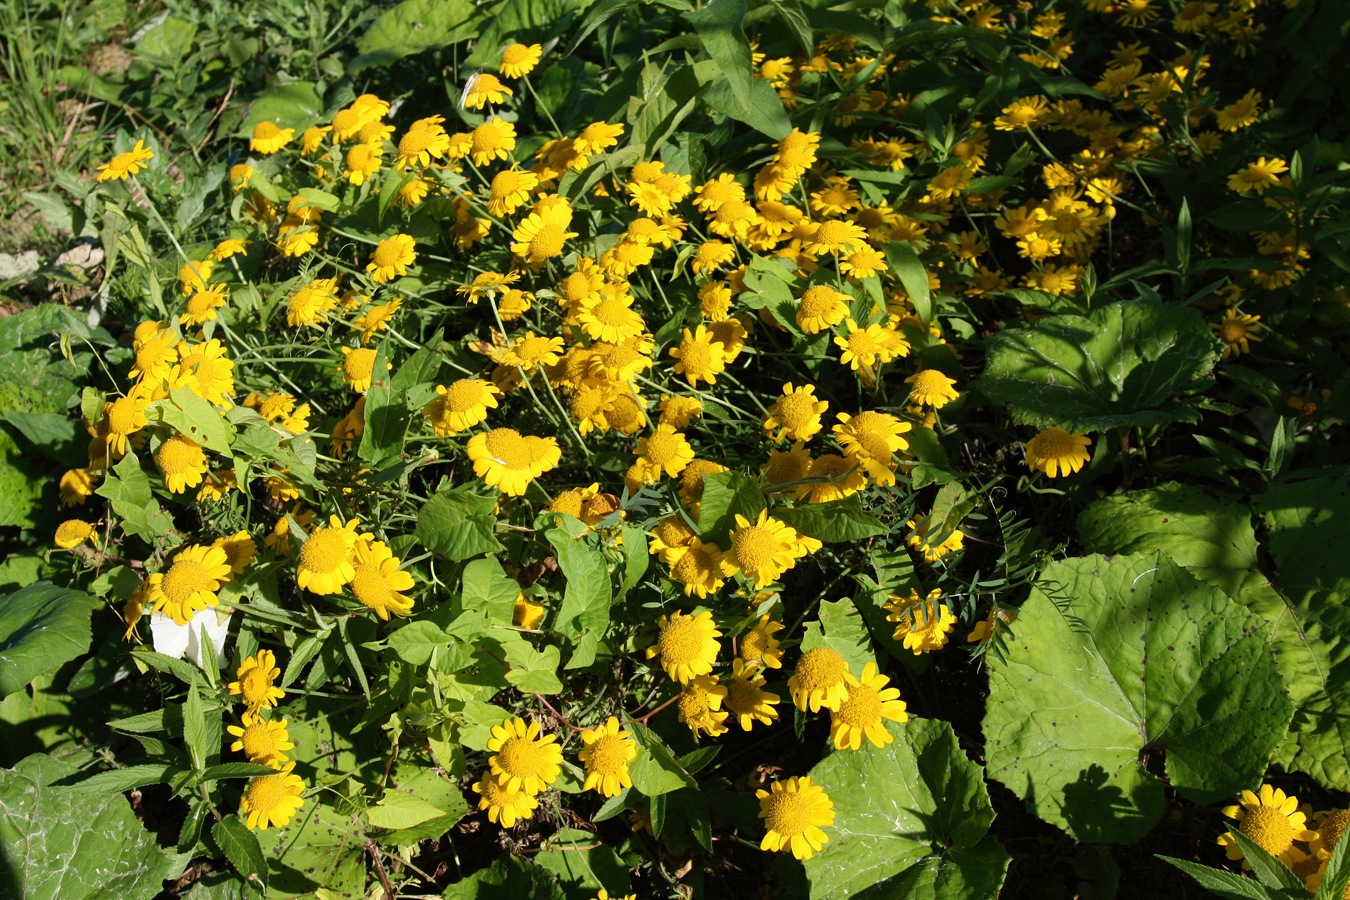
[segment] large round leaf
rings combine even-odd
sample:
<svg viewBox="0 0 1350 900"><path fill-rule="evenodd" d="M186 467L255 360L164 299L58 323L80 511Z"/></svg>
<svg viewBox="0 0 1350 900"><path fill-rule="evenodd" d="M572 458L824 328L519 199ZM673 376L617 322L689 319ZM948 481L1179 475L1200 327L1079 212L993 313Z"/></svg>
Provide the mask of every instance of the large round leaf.
<svg viewBox="0 0 1350 900"><path fill-rule="evenodd" d="M1134 301L1117 303L1094 311L1087 316L1063 315L1039 319L1031 328L1006 330L989 337L987 366L978 388L994 402L1007 404L1017 420L1040 427L1058 426L1079 433L1198 419L1194 410L1173 400L1173 396L1191 389L1194 381L1209 372L1218 358L1217 343L1197 309L1159 305Z"/></svg>
<svg viewBox="0 0 1350 900"><path fill-rule="evenodd" d="M835 803L835 825L827 831L831 838L822 851L804 862L813 898L880 898L996 896L1011 858L987 832L994 816L980 768L961 750L950 724L938 720L912 719L906 723L886 723L895 741L884 749L866 743L860 751L836 751L814 767L811 775Z"/></svg>
<svg viewBox="0 0 1350 900"><path fill-rule="evenodd" d="M93 610L100 604L86 593L59 587L47 582L38 582L0 598L0 698L25 687L37 676L51 671L86 652L91 644L91 619Z"/></svg>
<svg viewBox="0 0 1350 900"><path fill-rule="evenodd" d="M1202 583L1160 553L1071 559L1049 565L1018 618L1005 661L990 659L990 693L984 725L989 776L1009 785L1042 818L1067 830L1081 841L1133 842L1156 825L1163 808L1163 784L1145 768L1164 765L1170 785L1192 799L1206 803L1257 783L1288 726L1293 707L1275 665L1267 633L1257 617L1216 588Z"/></svg>

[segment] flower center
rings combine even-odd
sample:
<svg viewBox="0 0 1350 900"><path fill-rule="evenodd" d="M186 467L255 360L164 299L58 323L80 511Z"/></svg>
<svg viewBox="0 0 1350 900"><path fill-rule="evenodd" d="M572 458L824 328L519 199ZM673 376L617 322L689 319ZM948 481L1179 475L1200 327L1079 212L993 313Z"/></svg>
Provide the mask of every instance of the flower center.
<svg viewBox="0 0 1350 900"><path fill-rule="evenodd" d="M876 690L865 684L849 687L847 698L840 706L836 713L837 717L846 724L859 728L879 723L882 717L882 703Z"/></svg>
<svg viewBox="0 0 1350 900"><path fill-rule="evenodd" d="M406 133L399 142L399 153L405 156L416 156L427 150L433 138L432 133L424 129L415 128Z"/></svg>
<svg viewBox="0 0 1350 900"><path fill-rule="evenodd" d="M617 298L606 298L598 303L591 311L596 320L605 325L615 327L622 327L628 323L631 310L628 304Z"/></svg>
<svg viewBox="0 0 1350 900"><path fill-rule="evenodd" d="M847 337L847 341L850 352L856 357L865 359L875 356L879 348L878 342L865 330L852 331Z"/></svg>
<svg viewBox="0 0 1350 900"><path fill-rule="evenodd" d="M242 734L241 739L245 754L251 759L266 759L276 755L276 748L272 732L266 721L258 720L247 727Z"/></svg>
<svg viewBox="0 0 1350 900"><path fill-rule="evenodd" d="M736 531L732 539L732 550L740 567L754 574L771 565L775 554L780 548L779 542L775 534L764 526L750 526Z"/></svg>
<svg viewBox="0 0 1350 900"><path fill-rule="evenodd" d="M798 431L811 422L816 414L813 401L810 395L803 392L795 392L782 396L777 402L777 417L782 425L793 431Z"/></svg>
<svg viewBox="0 0 1350 900"><path fill-rule="evenodd" d="M1038 443L1041 456L1049 458L1058 457L1073 456L1077 446L1068 432L1062 429L1052 428L1041 433Z"/></svg>
<svg viewBox="0 0 1350 900"><path fill-rule="evenodd" d="M662 630L658 642L662 661L675 666L695 661L700 657L703 645L703 633L696 618L691 616L684 616L672 620Z"/></svg>
<svg viewBox="0 0 1350 900"><path fill-rule="evenodd" d="M267 673L260 667L255 667L247 672L242 679L242 695L249 704L259 705L267 696L271 681Z"/></svg>
<svg viewBox="0 0 1350 900"><path fill-rule="evenodd" d="M373 254L373 260L378 267L382 268L395 267L398 263L402 255L399 247L392 242L380 242Z"/></svg>
<svg viewBox="0 0 1350 900"><path fill-rule="evenodd" d="M626 742L621 734L604 735L590 745L587 767L590 771L605 775L616 775L622 771L627 764Z"/></svg>
<svg viewBox="0 0 1350 900"><path fill-rule="evenodd" d="M766 829L786 837L791 837L802 834L812 825L811 807L808 799L795 792L784 791L780 793L774 793L768 798L765 818Z"/></svg>
<svg viewBox="0 0 1350 900"><path fill-rule="evenodd" d="M542 777L542 757L533 741L524 738L512 737L505 742L497 754L497 762L500 768L511 776L523 779L534 777Z"/></svg>
<svg viewBox="0 0 1350 900"><path fill-rule="evenodd" d="M198 591L210 591L213 579L209 578L206 569L199 563L193 560L179 560L174 563L162 581L162 589L171 602L180 605L186 604Z"/></svg>
<svg viewBox="0 0 1350 900"><path fill-rule="evenodd" d="M690 549L681 556L672 570L673 577L684 583L696 583L704 580L708 575L712 574L712 567L706 554L700 550Z"/></svg>
<svg viewBox="0 0 1350 900"><path fill-rule="evenodd" d="M758 688L750 681L744 678L732 678L728 683L728 694L725 701L730 709L739 714L749 714L759 705L760 697Z"/></svg>
<svg viewBox="0 0 1350 900"><path fill-rule="evenodd" d="M485 443L487 448L493 458L501 462L508 470L528 470L533 459L528 444L517 431L507 428L499 428L488 432Z"/></svg>
<svg viewBox="0 0 1350 900"><path fill-rule="evenodd" d="M1246 326L1235 320L1230 320L1222 324L1221 331L1221 337L1224 342L1230 344L1237 343L1247 337L1247 330Z"/></svg>
<svg viewBox="0 0 1350 900"><path fill-rule="evenodd" d="M529 243L530 254L532 258L539 259L551 257L558 255L562 252L566 237L566 233L563 227L556 224L549 223L542 226Z"/></svg>
<svg viewBox="0 0 1350 900"><path fill-rule="evenodd" d="M250 808L258 810L265 813L275 809L286 794L285 785L287 777L283 774L254 778L246 790Z"/></svg>
<svg viewBox="0 0 1350 900"><path fill-rule="evenodd" d="M475 379L462 379L452 384L446 395L451 410L457 412L464 412L482 404L484 392L482 384Z"/></svg>
<svg viewBox="0 0 1350 900"><path fill-rule="evenodd" d="M701 374L709 371L711 364L711 344L701 341L694 341L682 346L681 360L687 373L694 374Z"/></svg>
<svg viewBox="0 0 1350 900"><path fill-rule="evenodd" d="M345 529L321 528L315 531L304 544L300 552L300 565L311 571L323 573L335 571L350 558L352 551L348 546L344 534Z"/></svg>
<svg viewBox="0 0 1350 900"><path fill-rule="evenodd" d="M831 220L821 224L817 233L817 242L829 245L839 245L850 242L851 235L846 223L838 220Z"/></svg>
<svg viewBox="0 0 1350 900"><path fill-rule="evenodd" d="M162 470L167 474L178 474L194 470L201 461L201 454L199 448L187 440L175 435L162 443L156 454L156 460Z"/></svg>
<svg viewBox="0 0 1350 900"><path fill-rule="evenodd" d="M663 432L657 432L647 439L645 455L652 463L663 466L678 461L683 442L673 433Z"/></svg>
<svg viewBox="0 0 1350 900"><path fill-rule="evenodd" d="M795 670L795 675L802 689L807 693L832 687L843 682L848 669L847 663L838 652L828 648L823 647L810 650L803 654Z"/></svg>
<svg viewBox="0 0 1350 900"><path fill-rule="evenodd" d="M351 585L352 591L363 604L372 608L388 604L393 594L387 581L383 576L379 567L375 565L366 564L355 567L355 575Z"/></svg>
<svg viewBox="0 0 1350 900"><path fill-rule="evenodd" d="M116 400L110 405L108 413L109 428L113 433L126 435L137 431L135 403L131 398L123 397Z"/></svg>
<svg viewBox="0 0 1350 900"><path fill-rule="evenodd" d="M1288 850L1292 845L1294 833L1289 824L1288 817L1277 808L1263 805L1246 811L1240 826L1241 832L1271 854L1277 856Z"/></svg>
<svg viewBox="0 0 1350 900"><path fill-rule="evenodd" d="M367 348L355 349L345 357L343 367L344 373L349 381L366 381L372 377L376 354L375 350Z"/></svg>

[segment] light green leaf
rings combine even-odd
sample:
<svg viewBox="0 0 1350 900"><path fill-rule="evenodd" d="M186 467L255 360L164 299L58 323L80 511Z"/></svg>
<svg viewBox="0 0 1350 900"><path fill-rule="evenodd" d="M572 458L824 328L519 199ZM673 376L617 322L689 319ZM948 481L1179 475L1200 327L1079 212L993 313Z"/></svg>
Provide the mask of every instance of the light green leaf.
<svg viewBox="0 0 1350 900"><path fill-rule="evenodd" d="M818 647L827 647L839 653L848 664L851 672L858 677L868 662L875 662L871 639L860 613L851 600L843 599L838 601L822 601L819 608L818 621L807 622L800 649L805 652Z"/></svg>
<svg viewBox="0 0 1350 900"><path fill-rule="evenodd" d="M556 673L561 660L560 650L555 646L548 645L536 650L528 641L520 640L505 644L506 661L510 668L505 679L513 686L524 693L553 694L560 693L564 688Z"/></svg>
<svg viewBox="0 0 1350 900"><path fill-rule="evenodd" d="M609 625L612 588L604 556L590 547L577 531L583 524L574 519L567 519L561 527L550 529L545 536L554 549L555 557L566 580L564 595L554 623L554 629L573 640L578 640L588 632L602 638ZM590 661L577 662L574 658L569 665L581 666L588 665Z"/></svg>
<svg viewBox="0 0 1350 900"><path fill-rule="evenodd" d="M248 116L241 126L241 133L251 135L255 126L264 121L270 121L282 128L295 128L297 132L317 123L324 112L324 105L313 84L308 82L297 82L289 84L273 86L259 93L250 106Z"/></svg>
<svg viewBox="0 0 1350 900"><path fill-rule="evenodd" d="M453 638L431 622L424 620L415 620L404 625L388 636L388 646L400 659L412 665L420 666L426 664L436 648L446 646Z"/></svg>
<svg viewBox="0 0 1350 900"><path fill-rule="evenodd" d="M697 782L681 765L659 735L639 723L633 723L630 728L639 747L639 754L629 765L630 776L635 790L648 797L655 797L687 787L697 788Z"/></svg>
<svg viewBox="0 0 1350 900"><path fill-rule="evenodd" d="M1209 867L1185 860L1159 855L1158 858L1170 864L1188 875L1202 887L1214 894L1233 900L1269 900L1270 892L1254 879L1235 873Z"/></svg>
<svg viewBox="0 0 1350 900"><path fill-rule="evenodd" d="M602 888L608 891L610 897L619 900L630 890L629 869L612 847L598 843L594 833L578 829L564 828L551 835L533 858L536 864L554 873L558 878L569 900L592 900Z"/></svg>
<svg viewBox="0 0 1350 900"><path fill-rule="evenodd" d="M462 561L473 557L500 551L502 547L495 534L496 521L493 511L496 502L490 497L476 494L467 484L434 494L419 510L415 536L424 547L453 561Z"/></svg>
<svg viewBox="0 0 1350 900"><path fill-rule="evenodd" d="M1197 412L1172 398L1195 388L1197 380L1210 372L1218 358L1218 344L1198 310L1187 307L1153 305L1134 301L1112 304L1083 316L1069 315L1042 318L1029 328L1003 330L987 340L987 366L978 387L989 399L1008 406L1016 420L1039 427L1058 426L1077 433L1196 420Z"/></svg>
<svg viewBox="0 0 1350 900"><path fill-rule="evenodd" d="M529 898L537 900L568 900L554 873L515 856L497 857L492 865L446 887L440 895L444 900L502 900L506 898Z"/></svg>
<svg viewBox="0 0 1350 900"><path fill-rule="evenodd" d="M810 771L812 778L834 802L835 824L825 830L830 839L821 852L803 862L814 899L847 898L868 891L867 897L929 897L996 896L1010 859L994 839L985 837L994 815L979 767L966 756L948 722L913 718L905 723L885 722L894 742L882 749L866 742L860 751L834 751Z"/></svg>
<svg viewBox="0 0 1350 900"><path fill-rule="evenodd" d="M391 829L406 829L446 815L437 806L409 792L395 789L386 789L383 794L379 803L367 810L367 819L372 827Z"/></svg>
<svg viewBox="0 0 1350 900"><path fill-rule="evenodd" d="M479 7L470 0L404 0L389 9L385 10L357 41L358 56L348 64L348 74L354 74L373 66L386 66L406 56L471 38L477 34L480 20L490 7Z"/></svg>
<svg viewBox="0 0 1350 900"><path fill-rule="evenodd" d="M1036 814L1084 841L1127 842L1139 839L1156 824L1163 807L1163 786L1139 762L1145 749L1165 756L1167 776L1174 789L1197 802L1213 802L1259 780L1291 717L1292 706L1275 666L1268 638L1256 617L1215 588L1203 584L1159 553L1077 558L1049 564L1022 610L1005 661L990 660L990 694L984 724L989 774L1027 800Z"/></svg>
<svg viewBox="0 0 1350 900"><path fill-rule="evenodd" d="M1275 757L1283 767L1308 773L1330 788L1350 791L1350 721L1344 714L1350 699L1350 528L1350 477L1321 477L1276 485L1253 503L1270 530L1267 549L1280 574L1272 589L1260 595L1262 611L1284 639L1279 643L1281 667L1298 708L1287 740Z"/></svg>
<svg viewBox="0 0 1350 900"><path fill-rule="evenodd" d="M461 581L462 585L459 607L463 612L482 615L489 625L513 625L514 605L521 592L519 583L506 574L501 565L495 558L474 560L466 565Z"/></svg>
<svg viewBox="0 0 1350 900"><path fill-rule="evenodd" d="M903 287L910 298L921 321L926 325L932 321L933 310L929 279L916 251L910 244L900 241L890 241L884 247L889 269L899 278Z"/></svg>
<svg viewBox="0 0 1350 900"><path fill-rule="evenodd" d="M775 141L783 139L791 130L792 124L781 99L768 80L756 77L750 80L750 99L748 105L742 105L728 79L717 79L712 82L702 96L707 105L727 117L743 123Z"/></svg>
<svg viewBox="0 0 1350 900"><path fill-rule="evenodd" d="M54 670L88 651L92 639L91 620L94 611L100 604L86 593L58 587L48 582L39 582L0 597L0 698L23 689L36 677Z"/></svg>
<svg viewBox="0 0 1350 900"><path fill-rule="evenodd" d="M19 762L12 770L0 769L0 855L13 882L14 896L34 900L149 900L160 892L162 879L175 877L182 869L157 846L154 836L145 830L122 795L84 792L74 788L52 786L54 782L76 773L76 768L46 755L33 755Z"/></svg>
<svg viewBox="0 0 1350 900"><path fill-rule="evenodd" d="M270 887L273 892L286 896L311 893L324 887L338 897L364 896L367 854L365 849L363 824L359 816L342 815L311 796L287 826L256 831L261 848L270 865Z"/></svg>
<svg viewBox="0 0 1350 900"><path fill-rule="evenodd" d="M709 56L716 62L735 102L744 116L749 113L752 100L751 87L753 79L750 48L742 26L746 11L745 0L713 0L701 8L684 14L683 18L693 26Z"/></svg>
<svg viewBox="0 0 1350 900"><path fill-rule="evenodd" d="M716 543L725 550L730 548L730 533L736 527L735 516L739 514L751 522L756 521L760 511L766 508L766 502L763 495L753 481L738 472L729 471L715 473L705 477L698 519L698 525L703 540Z"/></svg>
<svg viewBox="0 0 1350 900"><path fill-rule="evenodd" d="M802 534L827 543L852 542L887 533L887 527L873 515L863 509L860 495L855 494L843 499L821 504L809 504L775 510L773 516L786 523Z"/></svg>
<svg viewBox="0 0 1350 900"><path fill-rule="evenodd" d="M151 538L166 535L172 527L172 520L161 509L150 488L149 480L133 453L129 453L107 472L104 481L96 490L95 494L110 499L113 512L119 519L123 530L130 535Z"/></svg>
<svg viewBox="0 0 1350 900"><path fill-rule="evenodd" d="M409 420L409 413L403 398L405 392L393 386L389 371L389 343L379 344L373 368L373 374L364 411L365 427L358 450L360 458L375 468L398 457L403 450L403 440Z"/></svg>

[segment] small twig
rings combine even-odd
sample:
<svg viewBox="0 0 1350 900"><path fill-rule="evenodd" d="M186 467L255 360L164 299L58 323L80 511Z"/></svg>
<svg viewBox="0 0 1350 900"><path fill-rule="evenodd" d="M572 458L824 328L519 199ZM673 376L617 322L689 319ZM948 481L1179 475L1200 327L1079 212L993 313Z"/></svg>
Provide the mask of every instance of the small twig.
<svg viewBox="0 0 1350 900"><path fill-rule="evenodd" d="M379 850L374 840L368 840L365 845L374 865L384 891L386 900L394 900L396 895L393 886L383 865Z"/></svg>
<svg viewBox="0 0 1350 900"><path fill-rule="evenodd" d="M574 732L580 732L586 730L571 724L563 714L557 710L541 695L536 693L534 695L554 716L559 722Z"/></svg>

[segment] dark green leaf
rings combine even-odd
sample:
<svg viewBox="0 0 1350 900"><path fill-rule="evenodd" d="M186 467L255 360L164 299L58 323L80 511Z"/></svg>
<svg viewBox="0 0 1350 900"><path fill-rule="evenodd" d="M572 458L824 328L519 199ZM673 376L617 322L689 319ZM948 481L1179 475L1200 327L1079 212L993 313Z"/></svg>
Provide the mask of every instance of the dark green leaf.
<svg viewBox="0 0 1350 900"><path fill-rule="evenodd" d="M800 533L826 543L852 542L887 533L888 529L882 522L862 508L860 495L855 494L843 499L820 504L812 504L774 510L773 516L790 525Z"/></svg>
<svg viewBox="0 0 1350 900"><path fill-rule="evenodd" d="M25 688L35 677L49 672L87 652L92 639L91 618L99 602L83 592L58 587L48 582L40 582L0 597L0 698Z"/></svg>
<svg viewBox="0 0 1350 900"><path fill-rule="evenodd" d="M268 866L256 836L237 816L226 816L215 823L210 834L212 839L239 873L245 880L262 894L266 894L268 878Z"/></svg>
<svg viewBox="0 0 1350 900"><path fill-rule="evenodd" d="M493 511L495 502L492 498L474 493L469 486L460 486L434 494L421 508L414 534L424 547L453 561L461 561L480 555L500 552L502 546L495 536L496 521Z"/></svg>

